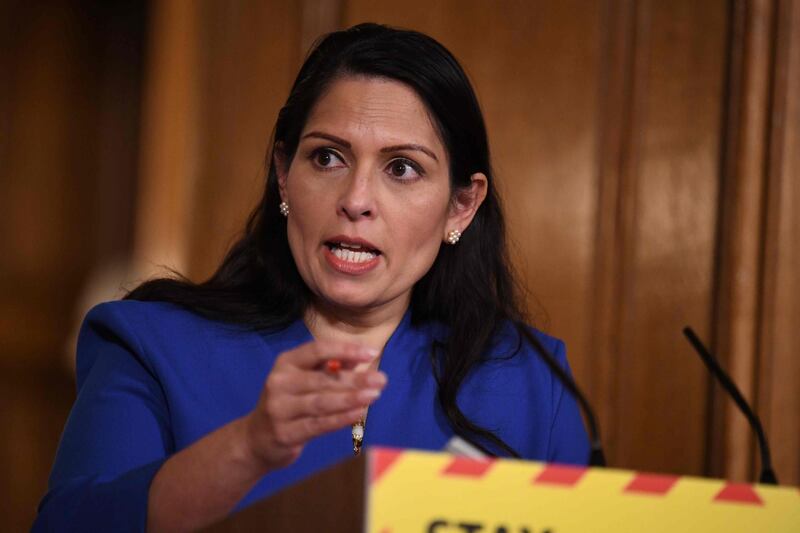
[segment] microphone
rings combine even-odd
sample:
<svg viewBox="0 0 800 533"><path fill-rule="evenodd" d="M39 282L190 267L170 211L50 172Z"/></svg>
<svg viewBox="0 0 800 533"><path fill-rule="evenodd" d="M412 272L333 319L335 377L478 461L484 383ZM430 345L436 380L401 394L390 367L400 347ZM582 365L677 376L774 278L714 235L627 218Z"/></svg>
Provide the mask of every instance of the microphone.
<svg viewBox="0 0 800 533"><path fill-rule="evenodd" d="M578 402L588 422L591 444L591 450L588 462L588 466L607 466L601 443L595 415L589 403L572 378L561 366L555 358L527 328L522 325L519 330L562 384Z"/></svg>
<svg viewBox="0 0 800 533"><path fill-rule="evenodd" d="M759 419L748 404L735 384L719 364L715 358L700 340L693 330L688 326L683 329L683 332L712 374L720 383L725 391L731 396L738 407L743 413L749 422L758 439L762 467L759 479L760 483L765 484L778 485L777 477L772 468L771 457L766 437L764 433Z"/></svg>

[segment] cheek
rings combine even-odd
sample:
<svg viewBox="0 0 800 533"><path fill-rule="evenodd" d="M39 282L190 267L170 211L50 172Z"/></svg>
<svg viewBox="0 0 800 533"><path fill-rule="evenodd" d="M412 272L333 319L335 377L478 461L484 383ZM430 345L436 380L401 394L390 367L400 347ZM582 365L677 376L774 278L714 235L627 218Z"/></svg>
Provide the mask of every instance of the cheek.
<svg viewBox="0 0 800 533"><path fill-rule="evenodd" d="M395 230L393 231L395 242L402 244L402 248L405 256L403 261L413 265L414 270L422 270L422 272L414 272L419 277L423 276L433 263L437 255L442 242L446 220L447 210L441 201L434 202L433 201L407 203L402 210L398 210L391 223Z"/></svg>
<svg viewBox="0 0 800 533"><path fill-rule="evenodd" d="M320 234L320 228L324 223L320 220L322 207L309 200L311 198L300 191L292 191L289 216L287 222L287 238L291 252L298 270L307 283L311 282L310 278L315 251L319 242Z"/></svg>
<svg viewBox="0 0 800 533"><path fill-rule="evenodd" d="M302 231L298 228L296 223L289 221L287 228L287 237L290 250L296 267L301 276L308 285L309 281L309 262L307 259L307 254L304 248L304 240L302 236ZM289 217L294 216L294 211Z"/></svg>
<svg viewBox="0 0 800 533"><path fill-rule="evenodd" d="M326 199L326 195L315 194L314 190L309 188L302 176L291 175L287 185L287 194L290 199L290 214L287 222L289 243L294 253L298 253L305 247L316 243L320 228L323 224L322 218L328 207L324 203Z"/></svg>

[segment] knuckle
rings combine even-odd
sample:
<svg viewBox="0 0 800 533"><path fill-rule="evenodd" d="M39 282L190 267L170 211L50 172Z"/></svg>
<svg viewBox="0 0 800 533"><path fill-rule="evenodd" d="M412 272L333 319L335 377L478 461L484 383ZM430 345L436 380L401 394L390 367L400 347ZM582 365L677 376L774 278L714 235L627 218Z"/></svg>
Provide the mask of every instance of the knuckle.
<svg viewBox="0 0 800 533"><path fill-rule="evenodd" d="M360 388L364 386L363 381L362 372L348 372L347 378L342 380L341 383L342 389L347 389Z"/></svg>
<svg viewBox="0 0 800 533"><path fill-rule="evenodd" d="M268 397L265 402L265 410L266 414L270 416L270 418L277 418L276 415L280 414L283 410L283 402L281 402L280 398Z"/></svg>
<svg viewBox="0 0 800 533"><path fill-rule="evenodd" d="M347 402L348 406L357 406L364 402L362 402L359 391L353 391L348 393Z"/></svg>
<svg viewBox="0 0 800 533"><path fill-rule="evenodd" d="M310 397L309 403L310 405L310 410L314 413L318 413L324 411L326 406L326 402L322 395L317 394Z"/></svg>
<svg viewBox="0 0 800 533"><path fill-rule="evenodd" d="M338 410L342 408L346 402L346 396L340 393L336 393L338 394L333 395L330 400L328 404L331 410Z"/></svg>
<svg viewBox="0 0 800 533"><path fill-rule="evenodd" d="M289 376L283 372L273 372L270 376L267 381L267 388L271 390L280 389L284 388L288 384L288 380Z"/></svg>
<svg viewBox="0 0 800 533"><path fill-rule="evenodd" d="M327 396L324 402L322 402L321 408L317 411L320 416L324 416L333 411L338 410L339 406L339 398L337 394L332 394Z"/></svg>

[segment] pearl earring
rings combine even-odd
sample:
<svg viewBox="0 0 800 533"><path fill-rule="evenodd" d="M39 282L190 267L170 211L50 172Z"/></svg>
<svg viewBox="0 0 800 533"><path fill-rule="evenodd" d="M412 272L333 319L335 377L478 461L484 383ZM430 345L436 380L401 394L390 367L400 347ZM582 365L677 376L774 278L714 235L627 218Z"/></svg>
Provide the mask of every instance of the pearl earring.
<svg viewBox="0 0 800 533"><path fill-rule="evenodd" d="M288 217L289 213L289 207L288 203L284 202L279 203L279 208L280 212L284 217Z"/></svg>
<svg viewBox="0 0 800 533"><path fill-rule="evenodd" d="M461 236L461 232L455 229L448 232L446 240L448 244L455 245L459 240Z"/></svg>

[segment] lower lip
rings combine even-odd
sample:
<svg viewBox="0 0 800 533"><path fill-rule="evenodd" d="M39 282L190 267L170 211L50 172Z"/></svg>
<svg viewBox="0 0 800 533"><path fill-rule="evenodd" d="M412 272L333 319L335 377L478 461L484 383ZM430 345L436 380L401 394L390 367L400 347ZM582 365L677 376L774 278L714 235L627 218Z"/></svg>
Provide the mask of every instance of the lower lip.
<svg viewBox="0 0 800 533"><path fill-rule="evenodd" d="M380 255L376 255L373 259L359 263L356 263L343 260L339 258L326 246L324 248L324 256L328 263L337 271L345 274L354 275L364 274L372 270L377 267L380 260Z"/></svg>

